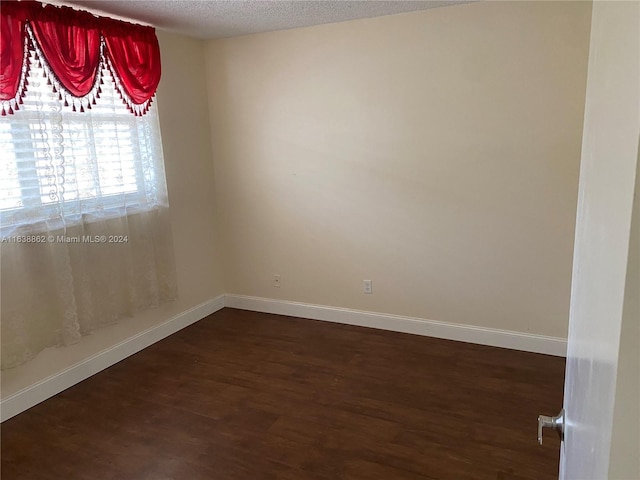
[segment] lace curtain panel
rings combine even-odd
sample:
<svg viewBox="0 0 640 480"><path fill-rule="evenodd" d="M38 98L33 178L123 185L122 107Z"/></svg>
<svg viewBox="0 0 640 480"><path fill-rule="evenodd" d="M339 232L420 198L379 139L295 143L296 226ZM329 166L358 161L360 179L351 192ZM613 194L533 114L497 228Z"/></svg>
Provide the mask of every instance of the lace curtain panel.
<svg viewBox="0 0 640 480"><path fill-rule="evenodd" d="M84 97L77 97L66 90L43 57L35 34L28 21L21 25L24 30L23 58L21 79L25 92L2 105L16 110L0 118L0 185L1 353L2 369L14 367L29 360L46 347L67 345L79 341L82 336L143 310L177 298L177 287L169 207L166 189L160 132L156 107L148 96L141 106L124 91L121 79L111 64L104 38L99 41L99 62L93 85Z"/></svg>
<svg viewBox="0 0 640 480"><path fill-rule="evenodd" d="M177 298L175 272L168 208L158 208L153 210L129 214L125 216L78 223L62 228L40 232L23 230L21 234L53 236L56 240L42 243L6 243L1 246L2 278L2 369L11 368L27 361L46 347L67 345L77 342L81 336L140 311ZM81 240L83 236L99 239L102 235L128 239L123 243L90 243ZM76 243L56 241L62 237Z"/></svg>

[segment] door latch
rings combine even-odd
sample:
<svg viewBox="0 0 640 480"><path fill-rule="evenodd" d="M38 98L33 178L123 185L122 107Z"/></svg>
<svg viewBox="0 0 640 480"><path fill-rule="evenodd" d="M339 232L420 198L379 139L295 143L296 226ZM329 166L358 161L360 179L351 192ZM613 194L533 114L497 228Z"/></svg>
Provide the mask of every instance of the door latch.
<svg viewBox="0 0 640 480"><path fill-rule="evenodd" d="M565 412L563 408L558 415L554 417L547 416L543 415L538 415L538 441L539 445L543 445L543 428L550 428L558 433L560 440L563 441L564 437Z"/></svg>

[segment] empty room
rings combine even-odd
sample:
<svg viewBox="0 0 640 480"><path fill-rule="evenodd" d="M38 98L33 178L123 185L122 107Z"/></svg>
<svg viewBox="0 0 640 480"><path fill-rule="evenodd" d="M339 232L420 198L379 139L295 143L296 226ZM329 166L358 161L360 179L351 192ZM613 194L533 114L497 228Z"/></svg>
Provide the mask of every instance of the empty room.
<svg viewBox="0 0 640 480"><path fill-rule="evenodd" d="M425 480L640 480L640 185L637 172L640 140L640 1L136 0L0 1L0 60L1 478L5 480L258 480L262 479Z"/></svg>

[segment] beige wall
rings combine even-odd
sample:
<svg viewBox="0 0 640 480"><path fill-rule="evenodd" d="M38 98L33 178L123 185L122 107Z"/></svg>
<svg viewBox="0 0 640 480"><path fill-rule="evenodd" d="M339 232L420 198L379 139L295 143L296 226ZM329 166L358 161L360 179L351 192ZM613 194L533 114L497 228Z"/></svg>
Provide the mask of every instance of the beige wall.
<svg viewBox="0 0 640 480"><path fill-rule="evenodd" d="M19 367L2 372L2 398L58 372L201 303L214 298L224 292L218 257L215 222L214 175L211 159L211 149L204 69L203 42L175 35L158 32L162 54L163 74L157 97L160 118L178 278L179 300L156 309L143 312L135 317L100 330L85 338L78 344L67 347L46 349L31 361Z"/></svg>
<svg viewBox="0 0 640 480"><path fill-rule="evenodd" d="M166 175L172 219L180 298L185 306L191 306L224 293L219 257L216 222L217 211L214 193L215 180L212 157L204 64L204 42L182 36L158 32L162 57L162 81L158 90L158 104L163 142Z"/></svg>
<svg viewBox="0 0 640 480"><path fill-rule="evenodd" d="M206 56L213 151L227 292L359 309L566 338L571 275L571 265L589 40L591 3L585 2L483 2L420 12L213 41L207 43ZM362 279L373 279L373 295L362 294ZM272 287L272 275L281 274L281 288Z"/></svg>

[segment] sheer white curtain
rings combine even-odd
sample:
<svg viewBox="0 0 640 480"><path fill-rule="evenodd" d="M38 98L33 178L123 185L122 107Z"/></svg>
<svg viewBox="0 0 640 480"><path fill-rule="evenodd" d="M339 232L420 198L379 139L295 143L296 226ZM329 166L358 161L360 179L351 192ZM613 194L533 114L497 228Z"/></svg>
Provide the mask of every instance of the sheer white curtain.
<svg viewBox="0 0 640 480"><path fill-rule="evenodd" d="M103 67L100 99L90 106L88 99L73 99L54 93L37 61L31 57L28 92L18 112L0 118L0 216L2 368L10 368L26 361L46 347L77 342L81 336L136 312L176 298L177 292L171 229L158 118L155 106L144 116L135 116L126 108L114 87L115 79Z"/></svg>

